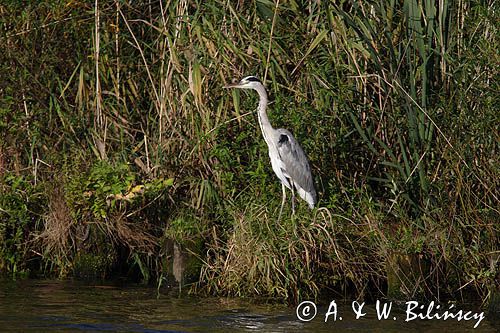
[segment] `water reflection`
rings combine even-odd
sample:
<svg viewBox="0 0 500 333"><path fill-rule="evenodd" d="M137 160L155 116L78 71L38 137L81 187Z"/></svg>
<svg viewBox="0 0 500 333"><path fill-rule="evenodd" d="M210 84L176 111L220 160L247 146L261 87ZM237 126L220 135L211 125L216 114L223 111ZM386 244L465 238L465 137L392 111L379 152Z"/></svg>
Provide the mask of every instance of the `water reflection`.
<svg viewBox="0 0 500 333"><path fill-rule="evenodd" d="M416 321L408 323L402 321L378 321L374 314L370 314L356 321L350 310L350 304L339 304L339 312L345 313L343 320L334 322L330 320L326 324L320 315L310 322L301 322L296 318L295 309L281 305L264 304L248 300L225 298L179 298L167 295L158 296L155 289L135 286L92 285L69 281L46 281L29 280L17 282L2 281L0 289L0 326L3 332L172 332L327 332L333 331L368 332L441 332L445 331L476 332L496 332L494 325L499 325L498 319L487 317L475 331L471 322L441 321ZM327 308L320 307L317 314L326 314Z"/></svg>

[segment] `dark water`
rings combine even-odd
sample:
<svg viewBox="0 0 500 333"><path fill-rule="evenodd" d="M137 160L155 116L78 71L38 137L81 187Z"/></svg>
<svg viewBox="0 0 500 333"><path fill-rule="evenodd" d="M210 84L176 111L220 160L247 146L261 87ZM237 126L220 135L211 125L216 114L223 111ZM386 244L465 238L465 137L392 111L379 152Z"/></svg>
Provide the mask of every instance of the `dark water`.
<svg viewBox="0 0 500 333"><path fill-rule="evenodd" d="M308 322L301 322L297 317L295 308L277 304L263 304L254 300L248 300L224 298L181 298L165 295L158 295L154 288L131 286L90 285L78 282L66 281L26 280L17 282L7 281L0 281L0 332L7 332L257 332L398 332L497 332L500 327L499 317L486 314L476 330L472 328L477 320L426 320L418 319L405 323L404 305L393 305L389 320L378 320L375 311L375 305L365 305L364 310L366 316L356 320L351 307L351 302L336 301L337 306L337 321L333 320L334 316L330 315L326 324L324 321L329 305L318 306L316 318ZM481 313L477 308L474 313Z"/></svg>

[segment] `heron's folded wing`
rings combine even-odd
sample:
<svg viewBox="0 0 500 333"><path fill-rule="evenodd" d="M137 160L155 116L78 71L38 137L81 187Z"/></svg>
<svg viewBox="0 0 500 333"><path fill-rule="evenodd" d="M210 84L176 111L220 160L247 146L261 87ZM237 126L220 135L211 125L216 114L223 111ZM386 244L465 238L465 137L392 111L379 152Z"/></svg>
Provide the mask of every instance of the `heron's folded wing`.
<svg viewBox="0 0 500 333"><path fill-rule="evenodd" d="M283 129L279 129L279 138L277 146L280 159L282 160L284 168L285 168L284 173L290 177L292 181L298 185L307 192L315 193L312 177L308 160L305 154L300 146L291 133L287 130Z"/></svg>

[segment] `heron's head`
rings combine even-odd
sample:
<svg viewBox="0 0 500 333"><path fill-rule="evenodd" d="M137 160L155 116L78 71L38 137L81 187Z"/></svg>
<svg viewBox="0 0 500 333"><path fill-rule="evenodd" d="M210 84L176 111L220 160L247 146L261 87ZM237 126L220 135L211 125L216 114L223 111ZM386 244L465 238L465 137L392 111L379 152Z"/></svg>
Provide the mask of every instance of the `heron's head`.
<svg viewBox="0 0 500 333"><path fill-rule="evenodd" d="M224 88L234 88L251 89L255 89L258 87L262 87L263 85L262 83L257 77L253 76L248 76L241 79L238 83L234 83L224 86Z"/></svg>

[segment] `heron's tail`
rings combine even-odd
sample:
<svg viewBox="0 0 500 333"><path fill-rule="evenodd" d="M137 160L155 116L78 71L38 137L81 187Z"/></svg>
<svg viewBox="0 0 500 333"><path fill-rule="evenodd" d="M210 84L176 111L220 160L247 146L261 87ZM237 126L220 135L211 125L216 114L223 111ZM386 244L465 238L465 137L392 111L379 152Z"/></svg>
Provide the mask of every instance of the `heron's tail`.
<svg viewBox="0 0 500 333"><path fill-rule="evenodd" d="M317 201L317 197L316 192L314 188L311 189L313 190L308 192L303 189L299 187L295 184L295 186L300 197L307 202L310 208L313 209Z"/></svg>

